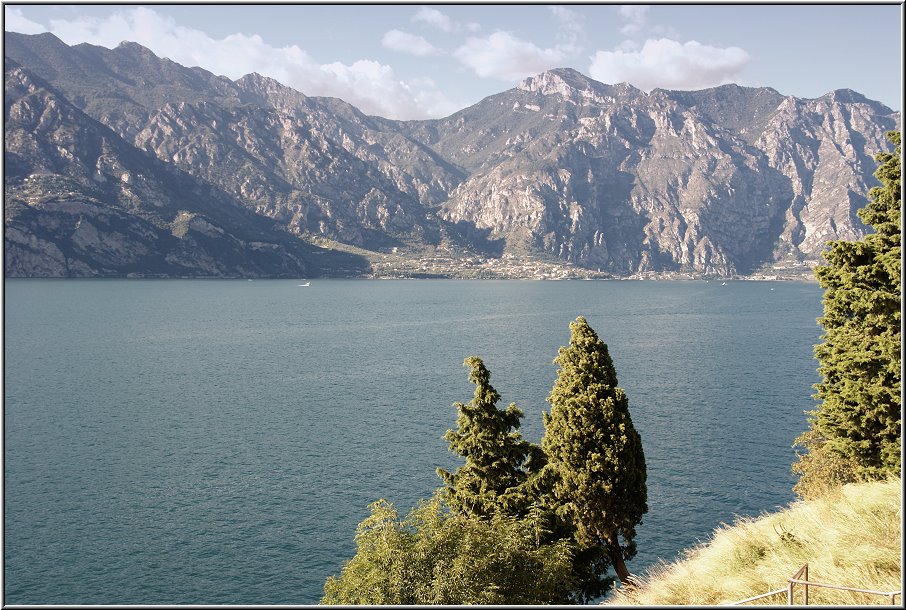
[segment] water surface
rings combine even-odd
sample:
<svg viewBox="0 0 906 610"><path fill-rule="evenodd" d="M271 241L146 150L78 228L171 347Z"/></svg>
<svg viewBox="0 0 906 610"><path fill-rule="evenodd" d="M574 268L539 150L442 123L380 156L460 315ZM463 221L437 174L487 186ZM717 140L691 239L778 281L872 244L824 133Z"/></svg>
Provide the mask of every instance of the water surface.
<svg viewBox="0 0 906 610"><path fill-rule="evenodd" d="M454 402L472 398L463 358L482 356L505 405L514 401L524 410L523 434L536 443L543 433L541 414L557 371L551 360L569 338L568 322L582 314L608 345L647 457L650 510L639 529L637 557L628 565L635 573L707 537L716 525L791 502L792 439L803 430L817 376L811 348L818 340L821 291L816 284L785 282L476 281L432 280L405 281L315 280L308 288L287 280L6 280L5 285L5 601L9 604L307 604L319 601L324 581L355 553L353 533L371 501L386 497L403 512L440 485L434 469L459 465L440 436L455 424Z"/></svg>

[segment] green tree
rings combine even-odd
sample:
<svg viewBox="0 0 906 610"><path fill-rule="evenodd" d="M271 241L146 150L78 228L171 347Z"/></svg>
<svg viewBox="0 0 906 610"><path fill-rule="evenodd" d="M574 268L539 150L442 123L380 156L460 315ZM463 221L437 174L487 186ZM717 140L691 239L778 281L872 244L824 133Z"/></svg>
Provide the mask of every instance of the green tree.
<svg viewBox="0 0 906 610"><path fill-rule="evenodd" d="M445 482L444 497L456 513L468 517L485 518L496 515L531 519L536 532L543 532L537 543L545 545L569 544L572 549L572 567L561 602L586 603L605 593L612 581L605 577L610 564L602 559L600 548L576 545L574 525L556 515L552 507L544 501L545 491L550 488L549 477L538 476L546 460L540 447L523 439L518 430L523 413L512 403L504 411L496 407L500 397L490 383L490 373L480 358L470 357L463 363L470 369L469 380L476 385L472 400L467 404L455 403L458 412L457 431L449 430L444 437L450 444L450 450L465 458L465 464L453 474L438 468L438 473Z"/></svg>
<svg viewBox="0 0 906 610"><path fill-rule="evenodd" d="M810 413L810 429L795 441L807 450L792 469L801 477L795 489L801 495L827 482L819 480L828 472L839 482L879 479L891 474L899 476L901 468L901 361L900 357L901 335L901 145L899 132L889 132L888 137L895 147L894 153L879 153L876 158L880 165L875 174L882 184L869 192L871 202L858 212L861 219L875 230L858 241L832 241L824 255L827 264L816 269L817 279L824 290L822 317L818 320L824 330L822 341L815 349L822 381L816 384L818 408Z"/></svg>
<svg viewBox="0 0 906 610"><path fill-rule="evenodd" d="M631 421L626 394L617 385L617 377L608 349L582 316L569 324L571 332L569 347L561 347L554 363L559 365L558 375L548 400L551 406L550 414L544 413L545 432L541 445L547 460L544 476L548 478L552 502L557 514L573 525L577 544L581 547L602 549L623 584L630 584L630 575L624 563L636 554L635 528L647 511L646 465L640 437Z"/></svg>
<svg viewBox="0 0 906 610"><path fill-rule="evenodd" d="M357 555L345 564L339 577L331 576L326 580L322 604L542 604L561 603L567 599L572 567L570 542L565 539L549 543L542 542L547 536L542 520L534 519L531 513L524 519L498 514L485 518L467 517L450 510L439 493L429 501L421 503L402 520L392 505L383 500L370 505L371 515L358 526L356 534Z"/></svg>
<svg viewBox="0 0 906 610"><path fill-rule="evenodd" d="M469 380L476 385L472 400L468 403L455 403L458 413L457 430L448 430L444 437L448 442L451 451L465 458L465 463L454 474L438 467L437 472L444 482L450 506L463 515L484 517L499 513L514 515L524 514L530 503L523 486L529 474L533 460L538 460L540 449L523 438L518 430L523 413L514 403L503 410L496 408L500 396L490 383L490 373L479 357L469 357L463 363L470 369Z"/></svg>

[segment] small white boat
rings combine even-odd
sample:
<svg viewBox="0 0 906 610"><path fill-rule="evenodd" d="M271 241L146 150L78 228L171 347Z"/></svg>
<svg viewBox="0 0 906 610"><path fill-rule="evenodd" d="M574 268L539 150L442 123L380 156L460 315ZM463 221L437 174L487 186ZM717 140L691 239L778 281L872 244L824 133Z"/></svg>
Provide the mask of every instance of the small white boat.
<svg viewBox="0 0 906 610"><path fill-rule="evenodd" d="M726 282L722 282L721 286L722 285L723 286L727 285Z"/></svg>
<svg viewBox="0 0 906 610"><path fill-rule="evenodd" d="M306 282L302 284L299 284L300 287L306 287L310 286L310 282Z"/></svg>

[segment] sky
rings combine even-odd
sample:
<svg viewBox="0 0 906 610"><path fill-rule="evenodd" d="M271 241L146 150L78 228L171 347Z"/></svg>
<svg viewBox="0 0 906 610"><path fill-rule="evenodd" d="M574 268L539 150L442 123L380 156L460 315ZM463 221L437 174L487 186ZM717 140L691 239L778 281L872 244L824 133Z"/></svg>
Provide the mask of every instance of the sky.
<svg viewBox="0 0 906 610"><path fill-rule="evenodd" d="M626 81L641 89L702 89L730 83L751 87L771 87L785 95L812 99L839 88L850 88L895 110L902 110L903 5L897 4L661 4L639 5L595 4L500 4L494 5L350 4L194 4L103 5L4 4L4 30L30 34L51 32L69 45L85 42L111 48L128 39L185 66L198 66L233 79L255 71L309 95L339 97L368 113L401 120L445 117L488 96L516 86L522 79L552 68L569 67L608 85Z"/></svg>

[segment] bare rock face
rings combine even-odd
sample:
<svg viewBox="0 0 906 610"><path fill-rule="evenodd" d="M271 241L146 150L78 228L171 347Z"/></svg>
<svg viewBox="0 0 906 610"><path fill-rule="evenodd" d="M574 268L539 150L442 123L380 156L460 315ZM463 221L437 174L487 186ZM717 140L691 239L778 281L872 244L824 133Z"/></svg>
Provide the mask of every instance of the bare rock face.
<svg viewBox="0 0 906 610"><path fill-rule="evenodd" d="M855 214L873 185L874 153L887 149L884 132L899 127L899 114L855 94L841 96L839 91L815 100L798 100L767 89L754 90L731 86L694 94L656 90L648 95L627 85L604 86L569 70L555 70L527 80L514 90L490 98L444 121L443 137L432 143L442 150L469 152L463 162L475 169L443 205L443 216L450 220L471 222L507 239L507 246L541 250L584 266L603 268L618 274L671 269L723 275L749 272L763 264L817 260L827 240L859 238L866 230ZM497 134L499 125L505 125L506 141Z"/></svg>
<svg viewBox="0 0 906 610"><path fill-rule="evenodd" d="M162 59L133 42L111 49L87 45L68 46L49 34L30 36L8 33L6 41L6 275L295 275L367 273L365 260L317 248L304 241L323 237L371 251L393 248L405 252L441 246L477 251L499 243L488 255L554 259L619 275L671 270L720 275L747 273L764 266L816 261L828 240L859 238L866 230L856 215L875 181L873 155L888 148L884 133L900 127L900 114L846 89L811 100L784 96L773 89L726 86L700 91L641 91L626 83L606 85L567 68L548 71L441 120L395 121L367 115L339 99L310 97L256 73L235 81Z"/></svg>
<svg viewBox="0 0 906 610"><path fill-rule="evenodd" d="M102 277L106 276L253 277L298 277L321 271L319 264L309 264L318 250L277 229L278 225L249 211L242 204L124 142L115 132L91 119L21 67L10 67L6 73L6 170L4 190L5 235L4 256L7 277ZM346 265L357 264L346 256Z"/></svg>

